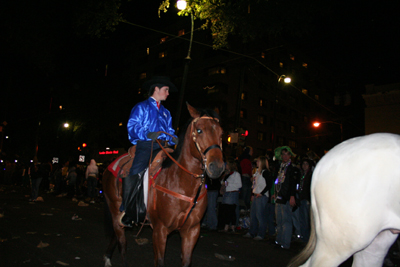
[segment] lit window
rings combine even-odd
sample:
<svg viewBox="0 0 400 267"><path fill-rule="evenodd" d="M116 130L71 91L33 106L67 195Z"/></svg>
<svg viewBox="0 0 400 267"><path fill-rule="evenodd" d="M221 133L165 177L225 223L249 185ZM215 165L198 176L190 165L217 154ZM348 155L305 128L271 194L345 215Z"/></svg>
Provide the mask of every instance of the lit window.
<svg viewBox="0 0 400 267"><path fill-rule="evenodd" d="M261 124L264 124L264 116L260 115L258 115L257 122Z"/></svg>
<svg viewBox="0 0 400 267"><path fill-rule="evenodd" d="M262 141L264 140L264 133L260 132L258 132L257 136L257 140Z"/></svg>
<svg viewBox="0 0 400 267"><path fill-rule="evenodd" d="M290 55L290 58L293 62L295 59L296 58L292 55Z"/></svg>
<svg viewBox="0 0 400 267"><path fill-rule="evenodd" d="M319 100L319 95L315 95L315 99L318 100Z"/></svg>
<svg viewBox="0 0 400 267"><path fill-rule="evenodd" d="M241 96L241 100L247 100L247 94L244 92L242 92Z"/></svg>
<svg viewBox="0 0 400 267"><path fill-rule="evenodd" d="M120 121L119 126L123 126L123 123L121 122Z"/></svg>
<svg viewBox="0 0 400 267"><path fill-rule="evenodd" d="M296 126L291 126L291 133L296 133Z"/></svg>
<svg viewBox="0 0 400 267"><path fill-rule="evenodd" d="M142 89L140 87L138 90L138 94L141 94L142 93Z"/></svg>
<svg viewBox="0 0 400 267"><path fill-rule="evenodd" d="M261 54L261 58L265 58L265 53L263 51Z"/></svg>
<svg viewBox="0 0 400 267"><path fill-rule="evenodd" d="M240 118L245 119L247 118L247 114L246 110L241 110L240 113Z"/></svg>
<svg viewBox="0 0 400 267"><path fill-rule="evenodd" d="M147 55L149 55L149 50L151 49L147 48Z"/></svg>
<svg viewBox="0 0 400 267"><path fill-rule="evenodd" d="M62 106L61 104L59 107L59 108L61 111L63 107Z"/></svg>
<svg viewBox="0 0 400 267"><path fill-rule="evenodd" d="M263 105L263 99L260 99L259 102L259 106L262 107Z"/></svg>
<svg viewBox="0 0 400 267"><path fill-rule="evenodd" d="M159 58L163 58L167 56L167 52L165 51L163 51L159 53Z"/></svg>
<svg viewBox="0 0 400 267"><path fill-rule="evenodd" d="M160 43L163 43L167 41L168 36L167 36L165 37L164 37L160 39Z"/></svg>
<svg viewBox="0 0 400 267"><path fill-rule="evenodd" d="M208 69L208 75L210 76L216 74L226 74L226 68L224 67L218 66L216 67L215 67Z"/></svg>
<svg viewBox="0 0 400 267"><path fill-rule="evenodd" d="M147 76L146 72L142 72L144 73L141 73L139 78L141 79L145 79Z"/></svg>
<svg viewBox="0 0 400 267"><path fill-rule="evenodd" d="M283 68L283 63L281 61L279 64L280 68Z"/></svg>
<svg viewBox="0 0 400 267"><path fill-rule="evenodd" d="M302 89L302 93L306 95L308 95L308 90L306 89Z"/></svg>
<svg viewBox="0 0 400 267"><path fill-rule="evenodd" d="M185 30L183 29L178 31L178 36L183 36L185 34Z"/></svg>
<svg viewBox="0 0 400 267"><path fill-rule="evenodd" d="M292 140L289 140L288 143L289 147L294 148L298 147L297 146L296 142Z"/></svg>
<svg viewBox="0 0 400 267"><path fill-rule="evenodd" d="M305 68L309 67L308 66L308 64L306 63L302 63L302 66Z"/></svg>

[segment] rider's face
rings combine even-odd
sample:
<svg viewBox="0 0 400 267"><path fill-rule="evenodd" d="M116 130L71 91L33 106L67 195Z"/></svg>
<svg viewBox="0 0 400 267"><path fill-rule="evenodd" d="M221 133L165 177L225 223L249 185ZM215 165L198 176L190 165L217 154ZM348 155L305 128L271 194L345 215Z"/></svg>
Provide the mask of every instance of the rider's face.
<svg viewBox="0 0 400 267"><path fill-rule="evenodd" d="M154 95L156 100L159 101L165 101L167 98L169 94L169 88L168 86L164 86L160 88L159 87L155 87L155 93Z"/></svg>

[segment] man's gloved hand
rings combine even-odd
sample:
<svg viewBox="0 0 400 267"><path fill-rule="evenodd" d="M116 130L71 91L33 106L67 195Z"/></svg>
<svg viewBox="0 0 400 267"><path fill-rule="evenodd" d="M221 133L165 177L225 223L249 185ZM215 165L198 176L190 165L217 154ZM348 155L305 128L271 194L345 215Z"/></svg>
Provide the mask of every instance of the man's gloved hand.
<svg viewBox="0 0 400 267"><path fill-rule="evenodd" d="M173 136L172 141L175 145L178 145L179 141L179 138L178 137L174 137Z"/></svg>
<svg viewBox="0 0 400 267"><path fill-rule="evenodd" d="M147 134L147 138L151 139L152 141L156 141L158 137L160 134L159 132L150 132Z"/></svg>

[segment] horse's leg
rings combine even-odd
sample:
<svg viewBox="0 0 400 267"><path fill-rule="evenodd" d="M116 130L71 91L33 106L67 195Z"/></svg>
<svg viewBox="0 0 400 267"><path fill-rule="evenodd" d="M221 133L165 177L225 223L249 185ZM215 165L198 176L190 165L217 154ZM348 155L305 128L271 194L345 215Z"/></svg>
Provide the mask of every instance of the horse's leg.
<svg viewBox="0 0 400 267"><path fill-rule="evenodd" d="M110 242L107 248L106 253L104 256L105 263L105 267L109 267L112 266L111 261L112 256L117 244L117 237L115 233L114 231L114 233L111 237Z"/></svg>
<svg viewBox="0 0 400 267"><path fill-rule="evenodd" d="M116 240L118 241L118 248L120 252L123 264L123 266L128 266L126 259L127 245L127 244L124 227L123 229L119 224L119 218L121 215L121 213L119 211L118 214L113 216L113 225L116 236Z"/></svg>
<svg viewBox="0 0 400 267"><path fill-rule="evenodd" d="M154 259L154 263L156 267L163 267L164 265L165 248L166 248L167 237L169 233L167 228L163 225L160 223L156 224L158 225L153 225L153 233L152 237L153 241Z"/></svg>
<svg viewBox="0 0 400 267"><path fill-rule="evenodd" d="M200 234L200 224L196 225L186 229L181 230L180 233L182 239L181 250L182 266L187 267L191 265L193 250L196 243Z"/></svg>
<svg viewBox="0 0 400 267"><path fill-rule="evenodd" d="M391 246L397 238L398 234L394 234L389 230L384 230L378 234L374 240L364 249L358 252L354 255L352 267L367 267L382 266L385 257L387 253Z"/></svg>

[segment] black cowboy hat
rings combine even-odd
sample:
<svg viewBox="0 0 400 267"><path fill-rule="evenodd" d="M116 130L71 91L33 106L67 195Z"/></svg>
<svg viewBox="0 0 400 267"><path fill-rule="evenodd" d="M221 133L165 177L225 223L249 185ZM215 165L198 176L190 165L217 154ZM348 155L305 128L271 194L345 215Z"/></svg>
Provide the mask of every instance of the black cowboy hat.
<svg viewBox="0 0 400 267"><path fill-rule="evenodd" d="M153 85L159 85L168 86L170 92L178 92L177 87L173 84L168 76L153 76L151 79L145 82L144 83L142 87L143 90L148 91L150 90Z"/></svg>

